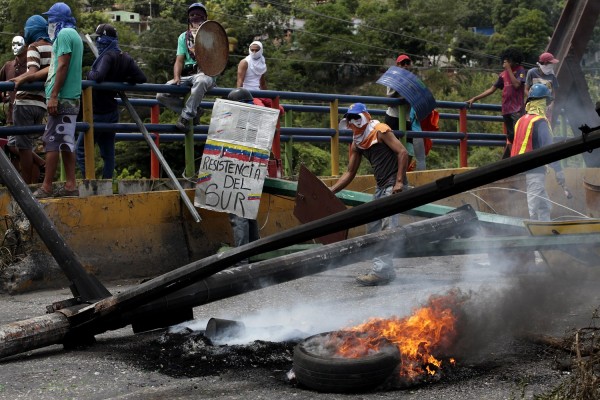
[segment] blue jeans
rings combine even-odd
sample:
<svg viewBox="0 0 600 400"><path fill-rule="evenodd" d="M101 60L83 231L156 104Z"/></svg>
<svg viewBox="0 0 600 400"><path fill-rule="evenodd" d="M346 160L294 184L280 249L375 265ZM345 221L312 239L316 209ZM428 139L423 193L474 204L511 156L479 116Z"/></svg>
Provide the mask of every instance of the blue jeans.
<svg viewBox="0 0 600 400"><path fill-rule="evenodd" d="M181 86L191 86L190 96L184 104L184 96L180 94L158 93L156 97L159 103L177 113L182 117L188 120L192 120L196 116L202 100L203 100L205 93L216 86L216 80L212 77L206 75L202 73L199 73L181 78L179 84ZM172 79L166 84L174 84Z"/></svg>
<svg viewBox="0 0 600 400"><path fill-rule="evenodd" d="M99 145L100 153L103 160L103 164L102 179L112 179L115 167L115 132L101 132L94 131L94 143ZM85 178L85 163L84 140L84 133L80 131L76 145L76 158L77 164ZM93 114L93 122L119 123L119 114L118 109L113 112L105 114Z"/></svg>

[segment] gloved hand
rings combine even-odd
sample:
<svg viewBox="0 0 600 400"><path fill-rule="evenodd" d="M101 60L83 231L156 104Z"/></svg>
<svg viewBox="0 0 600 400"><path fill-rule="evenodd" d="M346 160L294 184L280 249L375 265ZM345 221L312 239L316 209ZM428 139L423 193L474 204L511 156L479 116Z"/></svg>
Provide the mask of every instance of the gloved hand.
<svg viewBox="0 0 600 400"><path fill-rule="evenodd" d="M564 171L561 170L561 171L556 172L555 177L556 175L556 181L562 188L565 184L565 178Z"/></svg>

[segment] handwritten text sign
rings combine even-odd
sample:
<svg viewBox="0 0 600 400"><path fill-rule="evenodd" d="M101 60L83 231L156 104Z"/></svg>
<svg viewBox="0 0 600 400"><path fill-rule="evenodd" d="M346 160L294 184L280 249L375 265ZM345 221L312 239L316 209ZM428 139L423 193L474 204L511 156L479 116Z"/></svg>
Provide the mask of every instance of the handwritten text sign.
<svg viewBox="0 0 600 400"><path fill-rule="evenodd" d="M200 164L194 202L195 206L222 212L232 213L245 218L256 219L267 169L270 151L279 111L257 106L223 100L216 100L208 136Z"/></svg>

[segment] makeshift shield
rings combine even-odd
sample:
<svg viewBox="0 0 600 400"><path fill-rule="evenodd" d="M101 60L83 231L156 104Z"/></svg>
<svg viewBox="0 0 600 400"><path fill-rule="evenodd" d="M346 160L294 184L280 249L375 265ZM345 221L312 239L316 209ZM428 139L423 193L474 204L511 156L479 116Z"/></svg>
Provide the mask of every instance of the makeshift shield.
<svg viewBox="0 0 600 400"><path fill-rule="evenodd" d="M414 108L419 120L425 119L435 108L436 102L432 94L422 81L415 75L403 68L391 66L376 82L393 89L406 99L410 105Z"/></svg>
<svg viewBox="0 0 600 400"><path fill-rule="evenodd" d="M201 71L208 76L215 76L221 74L228 62L229 44L227 35L223 27L217 21L208 20L201 24L196 35L194 45L194 49L197 63Z"/></svg>

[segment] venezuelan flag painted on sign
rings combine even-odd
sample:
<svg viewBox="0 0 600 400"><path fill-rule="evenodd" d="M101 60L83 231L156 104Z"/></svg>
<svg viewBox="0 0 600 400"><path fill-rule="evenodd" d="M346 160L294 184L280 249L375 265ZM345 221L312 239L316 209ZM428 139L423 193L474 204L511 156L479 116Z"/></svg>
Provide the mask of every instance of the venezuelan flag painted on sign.
<svg viewBox="0 0 600 400"><path fill-rule="evenodd" d="M216 156L220 156L222 158L230 158L245 162L253 162L262 165L268 165L269 156L269 152L260 149L234 144L211 140L207 140L204 149L204 154Z"/></svg>

